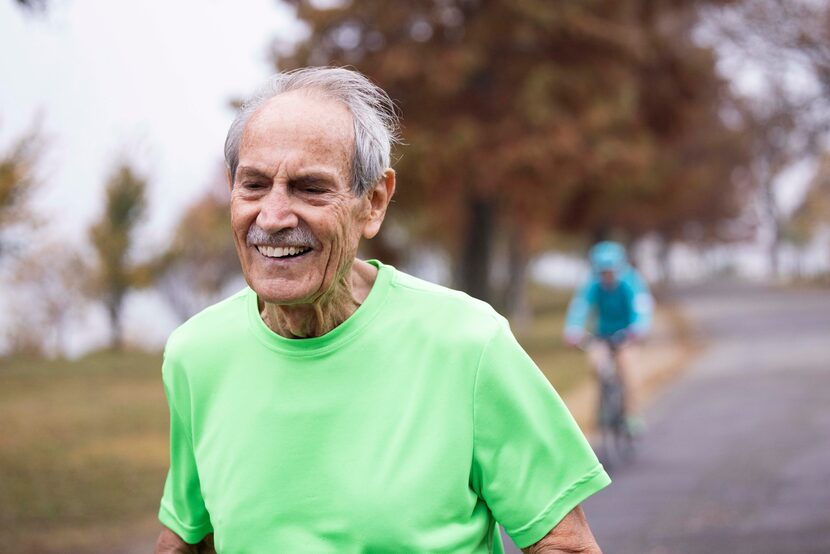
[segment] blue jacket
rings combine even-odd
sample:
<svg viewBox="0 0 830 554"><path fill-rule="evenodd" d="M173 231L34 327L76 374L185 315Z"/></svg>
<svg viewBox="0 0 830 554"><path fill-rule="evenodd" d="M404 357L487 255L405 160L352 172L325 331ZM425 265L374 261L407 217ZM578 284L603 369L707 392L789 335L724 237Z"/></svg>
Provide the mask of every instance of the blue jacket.
<svg viewBox="0 0 830 554"><path fill-rule="evenodd" d="M647 284L640 274L626 262L624 248L616 242L601 242L592 248L590 255L592 270L591 276L577 291L569 305L565 326L565 334L582 334L591 323L591 332L601 337L609 337L620 330L629 328L639 335L645 335L651 327L654 303ZM617 277L615 287L608 289L601 283L601 273L605 270L613 270Z"/></svg>

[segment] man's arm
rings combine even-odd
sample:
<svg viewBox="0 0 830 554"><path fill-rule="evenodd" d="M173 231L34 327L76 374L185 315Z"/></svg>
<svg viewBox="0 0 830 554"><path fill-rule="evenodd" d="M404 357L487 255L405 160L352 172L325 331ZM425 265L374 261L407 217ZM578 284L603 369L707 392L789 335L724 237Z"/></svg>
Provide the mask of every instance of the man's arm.
<svg viewBox="0 0 830 554"><path fill-rule="evenodd" d="M178 535L165 526L158 538L155 549L155 554L216 554L214 547L213 534L209 534L197 544L188 544Z"/></svg>
<svg viewBox="0 0 830 554"><path fill-rule="evenodd" d="M521 550L526 554L568 554L572 553L601 554L601 551L589 527L583 511L579 505L570 512L544 537L536 543Z"/></svg>

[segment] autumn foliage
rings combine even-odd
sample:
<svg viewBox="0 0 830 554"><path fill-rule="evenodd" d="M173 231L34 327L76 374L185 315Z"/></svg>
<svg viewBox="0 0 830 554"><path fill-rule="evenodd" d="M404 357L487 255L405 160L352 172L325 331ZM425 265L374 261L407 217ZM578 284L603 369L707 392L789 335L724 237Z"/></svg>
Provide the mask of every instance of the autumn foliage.
<svg viewBox="0 0 830 554"><path fill-rule="evenodd" d="M715 236L722 232L722 222L739 214L743 190L732 174L746 161L742 132L726 125L719 114L734 101L716 71L713 51L696 45L691 37L699 6L724 2L617 0L582 2L423 0L391 4L377 1L347 2L329 9L316 8L313 2L294 0L299 16L310 25L309 37L295 48L274 55L280 70L307 65L353 65L387 90L401 108L407 145L399 151L399 202L392 215L415 239L447 249L455 263L456 284L478 296L493 299L489 278L492 259L499 246L506 246L511 266L517 274L552 233L588 235L602 227L613 227L633 239L653 231L673 241L686 235Z"/></svg>

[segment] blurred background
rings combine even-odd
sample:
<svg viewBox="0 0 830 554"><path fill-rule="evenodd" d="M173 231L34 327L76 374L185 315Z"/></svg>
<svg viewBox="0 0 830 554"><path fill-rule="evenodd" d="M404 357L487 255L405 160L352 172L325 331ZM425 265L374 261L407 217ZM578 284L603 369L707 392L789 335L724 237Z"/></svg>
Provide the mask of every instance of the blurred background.
<svg viewBox="0 0 830 554"><path fill-rule="evenodd" d="M204 307L244 287L230 233L222 145L236 105L273 71L309 65L352 65L388 91L401 109L405 144L394 153L399 188L382 233L361 253L486 300L510 317L518 337L591 434L594 389L584 356L560 342L564 310L574 287L587 276L586 251L599 238L619 240L658 293L657 327L642 356L649 431L637 462L614 476L617 483L585 507L606 552L829 552L830 538L830 347L830 6L823 0L592 0L577 2L458 0L358 1L247 0L108 2L101 0L0 0L0 532L0 552L147 552L159 528L155 518L167 463L167 412L160 380L161 349L170 330Z"/></svg>

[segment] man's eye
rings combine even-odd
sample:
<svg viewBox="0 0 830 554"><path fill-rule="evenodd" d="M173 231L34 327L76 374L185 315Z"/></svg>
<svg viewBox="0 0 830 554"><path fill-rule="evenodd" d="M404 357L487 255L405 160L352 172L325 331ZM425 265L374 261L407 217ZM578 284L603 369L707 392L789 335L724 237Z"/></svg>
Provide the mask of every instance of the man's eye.
<svg viewBox="0 0 830 554"><path fill-rule="evenodd" d="M265 185L261 184L263 183L256 182L247 182L242 185L244 189L251 190L258 190L264 188Z"/></svg>

